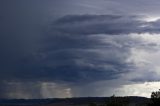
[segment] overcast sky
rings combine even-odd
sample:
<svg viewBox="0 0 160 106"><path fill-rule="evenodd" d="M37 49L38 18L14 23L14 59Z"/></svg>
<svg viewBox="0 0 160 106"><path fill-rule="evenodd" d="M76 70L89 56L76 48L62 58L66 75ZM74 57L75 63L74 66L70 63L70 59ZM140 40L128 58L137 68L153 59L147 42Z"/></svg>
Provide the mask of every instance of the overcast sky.
<svg viewBox="0 0 160 106"><path fill-rule="evenodd" d="M160 0L97 0L18 0L0 0L0 94L0 98L43 98L66 97L99 96L110 96L114 94L118 96L141 96L150 97L151 92L159 89L160 71L160 15L159 10Z"/></svg>

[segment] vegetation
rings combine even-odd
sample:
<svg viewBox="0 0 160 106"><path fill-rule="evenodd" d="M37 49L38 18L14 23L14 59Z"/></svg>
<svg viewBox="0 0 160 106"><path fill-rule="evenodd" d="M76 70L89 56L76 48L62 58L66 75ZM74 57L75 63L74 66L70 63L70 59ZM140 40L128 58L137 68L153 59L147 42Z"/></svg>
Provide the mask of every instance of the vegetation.
<svg viewBox="0 0 160 106"><path fill-rule="evenodd" d="M152 91L151 98L151 104L150 102L148 106L160 106L160 88L159 91L153 92Z"/></svg>
<svg viewBox="0 0 160 106"><path fill-rule="evenodd" d="M97 106L97 104L95 103L90 103L89 106Z"/></svg>
<svg viewBox="0 0 160 106"><path fill-rule="evenodd" d="M151 95L150 101L149 99L148 102L144 102L140 104L133 103L133 105L131 102L128 97L115 97L114 95L112 96L108 99L107 100L104 104L99 104L99 105L95 103L90 104L89 106L133 106L131 105L136 106L160 106L160 88L159 91L152 92Z"/></svg>
<svg viewBox="0 0 160 106"><path fill-rule="evenodd" d="M127 97L115 97L114 95L112 96L108 99L106 100L104 104L98 104L100 105L93 103L89 104L89 106L128 106L129 102L129 98Z"/></svg>
<svg viewBox="0 0 160 106"><path fill-rule="evenodd" d="M151 93L151 98L139 97L117 97L114 95L110 97L91 97L79 98L75 98L57 99L33 99L29 100L25 99L6 100L0 99L0 106L35 106L33 105L40 106L73 106L87 106L85 105L92 106L160 106L160 88L159 90Z"/></svg>

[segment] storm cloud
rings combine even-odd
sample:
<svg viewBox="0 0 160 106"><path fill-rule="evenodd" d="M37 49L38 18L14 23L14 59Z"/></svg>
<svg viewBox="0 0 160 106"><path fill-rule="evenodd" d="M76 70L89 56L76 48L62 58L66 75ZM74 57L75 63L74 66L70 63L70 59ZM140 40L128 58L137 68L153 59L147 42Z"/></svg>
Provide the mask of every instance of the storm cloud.
<svg viewBox="0 0 160 106"><path fill-rule="evenodd" d="M98 4L96 0L84 0L86 1L70 0L66 1L62 0L58 1L56 0L52 1L48 0L45 1L39 0L21 2L18 0L15 2L9 3L2 0L0 4L1 11L0 20L0 67L0 84L2 85L0 88L1 98L36 98L59 97L90 96L100 96L111 95L114 93L121 94L133 84L136 87L145 87L146 85L136 83L143 83L146 81L156 81L160 80L159 75L159 61L158 59L160 51L160 44L159 29L160 21L158 17L155 17L159 11L153 11L152 8L158 8L159 1L154 0L149 7L150 1L144 2L145 0L138 1L142 3L126 1L128 0L122 0L121 3L116 0L101 0ZM126 95L130 94L130 91L126 91ZM134 6L138 6L136 10ZM90 89L90 91L86 91L86 89ZM36 95L32 94L36 91ZM141 6L144 3L147 5ZM54 6L50 5L54 3Z"/></svg>
<svg viewBox="0 0 160 106"><path fill-rule="evenodd" d="M157 20L154 22L147 22L144 20L142 20L144 16L129 16L111 15L70 15L68 16L64 16L64 17L59 19L55 22L53 24L53 32L57 32L57 34L61 33L70 34L80 35L89 34L105 34L118 35L122 34L139 33L159 33L159 20Z"/></svg>
<svg viewBox="0 0 160 106"><path fill-rule="evenodd" d="M131 49L137 47L153 49L156 44L152 43L147 43L141 42L141 39L134 39L134 33L138 34L147 33L158 33L158 28L154 23L159 21L153 22L149 22L141 21L139 16L135 16L125 17L121 16L109 15L78 15L76 16L66 16L59 19L53 22L44 33L45 39L42 40L42 46L35 52L27 57L25 57L21 60L19 64L15 69L16 72L12 79L43 81L43 80L52 81L68 82L72 83L79 82L79 83L84 82L84 83L101 80L113 79L118 78L120 74L126 73L135 68L133 63L128 61L131 55ZM21 70L24 70L22 74Z"/></svg>
<svg viewBox="0 0 160 106"><path fill-rule="evenodd" d="M134 23L133 27L129 28L129 29L133 29L138 26L140 22L135 23L136 20L131 19L130 21L128 17L129 22L126 21L125 25L121 25L126 17L109 15L103 16L93 16L87 15L89 16L69 16L65 18L62 18L54 22L49 26L49 30L46 32L44 41L42 46L34 53L26 57L24 57L16 64L12 74L9 78L15 80L43 80L60 81L75 82L79 81L80 82L85 81L86 83L89 81L93 81L116 78L120 74L129 71L131 64L126 61L130 55L130 48L138 42L133 40L124 32L128 29L127 25ZM124 35L118 36L110 36L114 34L113 31L116 34L121 34L122 31ZM126 26L126 27L118 29L118 27L114 29L114 26L122 26ZM98 30L103 27L105 28L102 31ZM115 25L114 25L112 20L115 20ZM89 31L87 32L83 29L88 29ZM6 78L4 73L2 77ZM105 20L100 23L99 21L101 20ZM98 29L93 26L99 27ZM106 27L108 27L108 32L106 28ZM116 23L117 20L121 20L119 21ZM104 21L106 22L106 26L104 22ZM8 73L6 71L7 75L8 77ZM20 71L23 70L23 73ZM98 25L96 26L96 22ZM121 19L118 18L123 18Z"/></svg>

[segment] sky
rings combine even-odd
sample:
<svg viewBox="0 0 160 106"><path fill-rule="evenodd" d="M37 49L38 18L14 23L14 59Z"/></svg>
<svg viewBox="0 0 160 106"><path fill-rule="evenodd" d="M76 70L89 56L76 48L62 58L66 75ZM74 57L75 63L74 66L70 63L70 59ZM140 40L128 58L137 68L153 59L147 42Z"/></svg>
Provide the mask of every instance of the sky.
<svg viewBox="0 0 160 106"><path fill-rule="evenodd" d="M150 97L151 92L159 89L160 83L160 58L160 15L159 10L160 0L97 0L18 0L0 0L0 94L0 98L23 98L27 99L36 98L55 98L78 97L98 97L111 96L114 94L117 96L139 96Z"/></svg>

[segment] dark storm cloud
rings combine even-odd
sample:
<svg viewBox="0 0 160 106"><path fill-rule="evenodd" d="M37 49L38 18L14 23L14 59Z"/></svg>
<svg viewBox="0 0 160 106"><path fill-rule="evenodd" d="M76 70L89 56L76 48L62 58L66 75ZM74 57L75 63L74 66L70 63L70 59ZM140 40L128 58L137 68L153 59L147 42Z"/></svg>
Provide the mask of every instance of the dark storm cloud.
<svg viewBox="0 0 160 106"><path fill-rule="evenodd" d="M140 16L131 16L109 15L67 15L55 21L50 25L48 30L46 36L43 47L40 50L35 56L38 56L39 62L43 61L42 65L41 70L45 70L46 73L42 74L47 76L49 80L60 81L65 81L73 83L76 82L80 82L86 83L91 81L92 82L102 80L117 79L122 73L130 72L134 67L132 63L127 62L127 60L130 56L130 49L137 46L143 48L153 48L154 45L144 44L139 40L131 38L128 34L137 33L159 33L159 26L157 26L159 19L155 22L147 22L142 20Z"/></svg>
<svg viewBox="0 0 160 106"><path fill-rule="evenodd" d="M90 23L97 24L101 25L102 22L96 21L100 19L98 18L105 20L106 19L111 20L112 18L116 20L120 18L120 16L94 16L82 16L84 19L81 19L81 16L80 16L76 16L75 19L70 19L74 21L70 22L62 18L60 23L57 21L52 24L50 29L45 35L44 41L41 45L42 45L39 49L30 53L23 55L25 56L20 56L15 53L15 56L11 55L12 59L3 59L8 61L6 63L2 62L3 66L1 67L3 74L1 77L2 80L17 81L19 80L24 81L61 81L65 81L73 83L76 82L85 82L86 83L91 81L95 81L107 79L117 78L121 73L128 71L129 64L125 62L129 55L129 47L125 46L120 43L124 40L122 39L110 37L110 35L97 35L93 36L93 34L102 34L99 32L94 32L95 27L87 28L89 33L67 33L72 30L66 28L66 32L60 29L57 29L57 24L60 26L65 26L62 24L66 24L70 26L70 23L76 24L76 26L86 25L83 21L86 21L86 17L93 19L87 19L86 23ZM76 31L77 32L83 31L79 28L80 31L77 28ZM78 20L82 21L81 25L79 21L76 19L79 18ZM109 40L104 42L103 39ZM13 63L8 67L7 65Z"/></svg>
<svg viewBox="0 0 160 106"><path fill-rule="evenodd" d="M143 22L133 19L136 17L125 17L113 15L80 15L78 16L73 15L69 16L66 16L58 20L54 23L53 24L53 31L59 31L59 33L72 34L78 35L91 34L125 34L133 32L139 32L139 28L138 28L142 23Z"/></svg>
<svg viewBox="0 0 160 106"><path fill-rule="evenodd" d="M78 0L16 0L0 0L0 76L0 97L7 97L18 98L22 97L27 98L50 97L66 97L62 93L58 93L58 91L62 91L68 95L68 93L71 89L71 95L76 96L96 96L100 94L103 95L105 90L116 88L124 84L129 84L123 80L129 80L137 82L143 80L149 80L148 76L152 74L145 70L141 71L135 68L135 64L128 60L131 56L131 49L133 48L151 51L151 49L158 50L151 53L159 51L159 45L154 42L149 43L145 43L139 39L135 39L129 36L133 33L139 34L148 33L152 34L155 33L159 33L160 26L160 21L148 22L144 20L146 14L152 17L159 15L159 6L160 2L156 0L138 0L134 1L124 0ZM153 73L157 76L150 77L150 80L159 79L157 73ZM118 15L101 15L103 14L120 14ZM32 95L34 91L38 93L36 95ZM104 85L110 86L104 89ZM141 75L137 78L137 73ZM104 83L99 84L100 80ZM113 93L108 90L109 94ZM90 93L89 91L85 89L90 89ZM130 77L129 79L126 75Z"/></svg>
<svg viewBox="0 0 160 106"><path fill-rule="evenodd" d="M46 71L43 75L47 75L48 79L56 80L74 82L81 82L85 81L85 83L92 81L96 81L101 80L116 78L122 73L129 71L129 66L131 69L131 64L126 62L126 60L130 53L130 46L137 41L132 41L128 36L120 37L114 37L110 35L106 35L113 31L107 31L106 29L106 34L102 35L101 31L97 30L96 31L94 27L90 27L92 25L94 26L98 24L97 26L102 28L104 24L108 25L108 28L112 26L112 20L123 20L129 18L120 16L108 15L100 16L102 15L83 15L79 16L66 16L56 21L51 25L46 37L46 42L45 40L44 48L42 48L38 54L35 54L35 56L38 56L38 59L42 59L43 63L41 69ZM136 21L130 21L125 22L129 25L131 23L138 22ZM121 26L121 24L117 23L117 25ZM131 16L130 18L136 18ZM87 28L88 32L85 32ZM126 44L131 42L132 44ZM127 43L122 43L125 41ZM110 24L106 24L107 22ZM132 25L134 26L138 24ZM114 26L112 29L114 30ZM116 29L118 30L118 26Z"/></svg>
<svg viewBox="0 0 160 106"><path fill-rule="evenodd" d="M126 60L130 57L130 48L136 45L138 41L134 40L125 34L134 33L142 33L146 32L157 33L159 28L158 29L157 23L141 21L139 17L135 16L105 15L70 15L61 18L53 22L48 28L43 37L44 38L43 42L41 41L39 48L34 51L23 56L18 56L14 58L10 61L6 63L2 62L3 66L1 68L3 73L1 77L2 80L25 81L47 81L68 82L72 83L79 82L79 83L84 82L92 82L100 80L106 80L118 78L122 74L127 72L134 67L132 67L132 63L128 63ZM10 67L6 66L11 63ZM113 36L118 35L120 36Z"/></svg>
<svg viewBox="0 0 160 106"><path fill-rule="evenodd" d="M159 25L159 20L158 20L155 22L145 22L147 21L140 19L143 17L141 16L129 16L111 15L67 15L69 16L64 16L64 17L59 19L55 22L53 24L53 30L54 34L56 31L58 35L62 33L70 35L71 34L79 35L92 34L107 34L118 35L122 34L139 33L159 33L159 28L158 23Z"/></svg>

